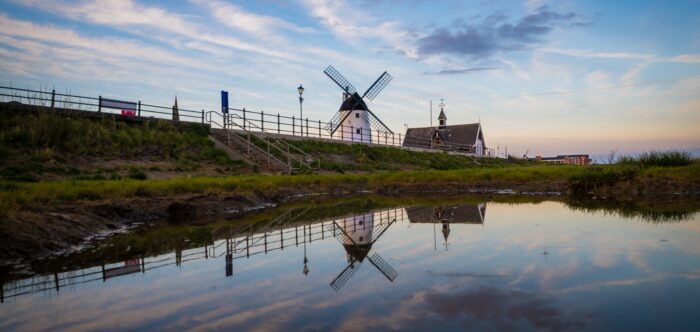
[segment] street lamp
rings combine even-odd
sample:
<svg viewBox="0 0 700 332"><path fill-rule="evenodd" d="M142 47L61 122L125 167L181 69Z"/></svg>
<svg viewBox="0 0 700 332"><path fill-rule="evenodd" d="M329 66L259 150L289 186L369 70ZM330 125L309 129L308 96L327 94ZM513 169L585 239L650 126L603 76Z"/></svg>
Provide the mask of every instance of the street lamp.
<svg viewBox="0 0 700 332"><path fill-rule="evenodd" d="M298 88L297 89L299 93L300 113L301 133L303 137L303 113L302 104L304 99L303 99L302 95L304 91L304 87L300 84ZM308 132L308 127L307 130Z"/></svg>

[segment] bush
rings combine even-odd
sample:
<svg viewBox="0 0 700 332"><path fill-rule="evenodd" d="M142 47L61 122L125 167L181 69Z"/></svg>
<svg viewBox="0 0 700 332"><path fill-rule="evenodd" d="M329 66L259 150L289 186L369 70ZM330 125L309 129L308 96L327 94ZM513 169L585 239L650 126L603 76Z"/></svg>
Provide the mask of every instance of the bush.
<svg viewBox="0 0 700 332"><path fill-rule="evenodd" d="M147 176L143 171L139 170L131 170L128 175L129 178L137 180L146 180L147 178Z"/></svg>
<svg viewBox="0 0 700 332"><path fill-rule="evenodd" d="M596 189L604 187L610 187L622 181L630 180L637 176L641 170L637 167L622 166L612 167L605 167L591 166L586 168L585 168L583 172L570 176L568 181L569 187L574 194L584 194Z"/></svg>
<svg viewBox="0 0 700 332"><path fill-rule="evenodd" d="M673 167L693 165L694 161L692 156L689 152L683 151L652 151L643 153L635 157L633 156L622 156L619 158L617 163L621 165L647 167Z"/></svg>

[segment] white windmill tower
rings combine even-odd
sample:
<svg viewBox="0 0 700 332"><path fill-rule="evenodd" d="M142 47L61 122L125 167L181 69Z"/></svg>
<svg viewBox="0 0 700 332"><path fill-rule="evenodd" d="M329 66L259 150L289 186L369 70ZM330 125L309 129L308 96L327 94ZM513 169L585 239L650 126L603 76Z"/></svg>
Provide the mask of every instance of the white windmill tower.
<svg viewBox="0 0 700 332"><path fill-rule="evenodd" d="M330 133L333 138L338 138L344 140L367 143L371 143L373 139L373 134L381 133L386 134L394 134L367 106L365 102L365 98L371 101L381 92L392 79L392 76L385 71L365 92L362 96L358 95L356 88L341 74L333 67L330 64L323 72L343 90L343 101L338 111L330 121L326 128Z"/></svg>
<svg viewBox="0 0 700 332"><path fill-rule="evenodd" d="M335 291L339 291L343 286L354 274L359 269L365 258L380 272L390 281L393 282L398 277L398 273L376 252L369 257L369 253L373 245L396 220L395 218L392 220L380 221L376 226L374 222L374 213L367 214L346 218L339 222L335 222L330 226L334 235L342 244L347 254L348 266L329 284Z"/></svg>

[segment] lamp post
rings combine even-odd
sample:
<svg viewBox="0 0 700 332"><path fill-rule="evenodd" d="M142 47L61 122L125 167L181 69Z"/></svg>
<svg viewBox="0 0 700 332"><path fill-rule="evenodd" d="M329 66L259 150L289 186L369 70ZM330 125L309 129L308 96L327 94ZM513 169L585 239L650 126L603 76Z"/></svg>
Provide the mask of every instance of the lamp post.
<svg viewBox="0 0 700 332"><path fill-rule="evenodd" d="M303 135L303 113L302 104L304 99L303 99L302 95L304 91L304 87L300 84L298 88L297 89L299 94L300 112L300 116L301 130L300 130L302 137ZM307 130L308 132L308 127Z"/></svg>
<svg viewBox="0 0 700 332"><path fill-rule="evenodd" d="M306 252L306 236L304 233L304 261L303 259L304 266L302 272L305 276L307 276L309 272L308 263L309 260L308 260ZM303 229L306 230L306 228ZM304 227L306 227L305 225Z"/></svg>

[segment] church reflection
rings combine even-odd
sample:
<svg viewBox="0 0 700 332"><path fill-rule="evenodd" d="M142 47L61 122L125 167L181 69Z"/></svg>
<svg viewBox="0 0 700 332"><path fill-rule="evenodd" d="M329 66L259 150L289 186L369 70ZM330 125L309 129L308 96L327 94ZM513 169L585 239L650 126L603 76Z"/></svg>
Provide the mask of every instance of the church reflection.
<svg viewBox="0 0 700 332"><path fill-rule="evenodd" d="M346 267L330 281L330 287L336 291L340 290L363 265L370 265L391 283L400 275L375 249L377 243L393 225L398 223L415 224L431 223L440 226L446 249L452 224L484 224L486 204L482 204L456 205L437 207L423 207L417 206L362 213L331 219L315 220L307 215L309 209L294 209L286 211L266 222L232 227L216 235L218 239L202 246L189 247L175 246L170 253L149 257L140 256L108 261L96 266L68 271L64 270L17 280L5 281L0 289L0 301L36 292L58 292L64 288L74 289L80 285L98 281L106 282L115 278L123 278L136 274L146 274L150 271L171 266L180 267L191 261L217 259L223 259L223 276L235 277L235 261L254 258L287 248L303 246L302 273L307 276L312 268L309 258L314 243L334 238L342 245L345 255Z"/></svg>
<svg viewBox="0 0 700 332"><path fill-rule="evenodd" d="M485 220L486 212L486 202L475 204L464 204L447 206L431 207L415 206L406 208L406 213L411 223L440 225L445 250L447 250L449 243L448 241L451 230L451 225L456 224L464 224L483 225Z"/></svg>

